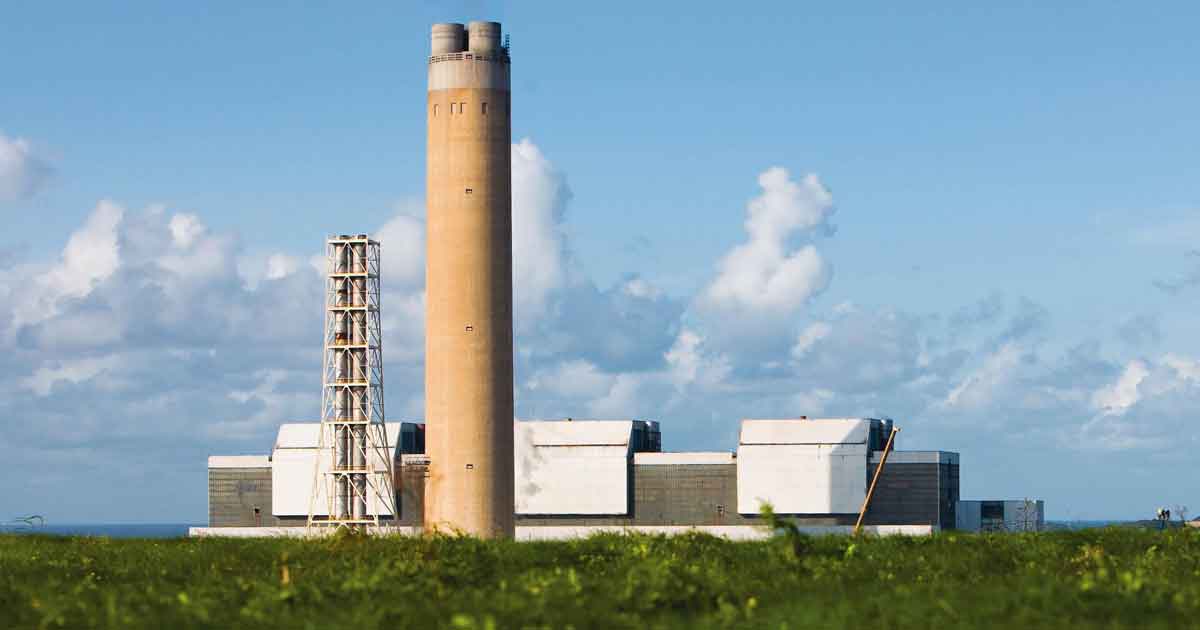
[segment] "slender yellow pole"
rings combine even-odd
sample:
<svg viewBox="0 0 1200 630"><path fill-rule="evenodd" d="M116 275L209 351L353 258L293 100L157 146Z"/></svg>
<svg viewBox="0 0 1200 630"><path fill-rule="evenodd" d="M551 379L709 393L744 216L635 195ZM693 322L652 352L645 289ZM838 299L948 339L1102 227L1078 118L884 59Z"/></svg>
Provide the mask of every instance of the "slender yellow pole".
<svg viewBox="0 0 1200 630"><path fill-rule="evenodd" d="M860 532L863 521L875 488L881 473L892 447L895 435L899 432L899 428L893 426L892 430L890 434L882 454L880 461L874 474L860 511L853 533L856 537Z"/></svg>

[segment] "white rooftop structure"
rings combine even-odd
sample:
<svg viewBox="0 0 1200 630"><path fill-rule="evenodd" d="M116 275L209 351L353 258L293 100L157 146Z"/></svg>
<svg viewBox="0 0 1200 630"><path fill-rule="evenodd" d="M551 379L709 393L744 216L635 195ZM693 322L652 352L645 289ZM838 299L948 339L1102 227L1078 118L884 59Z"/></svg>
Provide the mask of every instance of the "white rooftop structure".
<svg viewBox="0 0 1200 630"><path fill-rule="evenodd" d="M634 421L515 421L515 477L516 513L520 515L619 515L628 513L628 469Z"/></svg>
<svg viewBox="0 0 1200 630"><path fill-rule="evenodd" d="M796 419L776 420L744 419L741 424L739 438L739 445L755 444L760 445L802 444L815 445L850 444L864 444L868 441L871 424L871 419L853 418L838 418L836 419Z"/></svg>
<svg viewBox="0 0 1200 630"><path fill-rule="evenodd" d="M266 468L270 467L269 456L263 455L243 455L239 456L210 456L208 459L208 469L233 469L256 468Z"/></svg>
<svg viewBox="0 0 1200 630"><path fill-rule="evenodd" d="M744 420L741 424L737 460L738 513L757 514L764 502L769 502L777 514L854 514L861 509L868 481L868 458L871 447L871 429L876 420L861 418L818 419Z"/></svg>
<svg viewBox="0 0 1200 630"><path fill-rule="evenodd" d="M318 454L318 443L321 424L314 423L287 423L280 425L271 457L272 479L272 514L276 516L308 516L313 493L314 469ZM400 436L402 423L390 422L385 424L387 435L387 448L394 461ZM327 501L318 499L313 506L318 516L325 516ZM387 462L376 456L373 469L377 473L387 470ZM372 509L378 507L380 515L391 515L391 508L380 502L378 506L368 506ZM321 473L327 472L330 465L328 458L321 458ZM372 495L370 501L378 501Z"/></svg>

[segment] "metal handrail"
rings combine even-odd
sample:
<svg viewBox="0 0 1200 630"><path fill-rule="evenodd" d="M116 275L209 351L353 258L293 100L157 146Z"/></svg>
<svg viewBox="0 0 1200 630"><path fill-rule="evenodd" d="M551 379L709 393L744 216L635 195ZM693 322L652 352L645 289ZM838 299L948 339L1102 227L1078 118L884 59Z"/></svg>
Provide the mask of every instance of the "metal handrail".
<svg viewBox="0 0 1200 630"><path fill-rule="evenodd" d="M453 53L446 53L438 55L433 55L429 57L429 64L445 61L466 60L489 61L498 62L507 64L511 62L507 49L501 48L504 52L500 54L486 53L459 52Z"/></svg>

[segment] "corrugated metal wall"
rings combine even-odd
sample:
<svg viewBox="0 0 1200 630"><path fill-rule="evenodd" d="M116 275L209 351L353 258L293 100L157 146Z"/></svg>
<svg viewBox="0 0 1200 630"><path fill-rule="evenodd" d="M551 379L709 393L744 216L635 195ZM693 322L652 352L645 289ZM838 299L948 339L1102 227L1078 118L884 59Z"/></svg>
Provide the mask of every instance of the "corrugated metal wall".
<svg viewBox="0 0 1200 630"><path fill-rule="evenodd" d="M943 529L955 529L957 521L956 510L960 496L959 487L959 464L954 463L940 465L939 472L941 476L940 487L941 517L941 525Z"/></svg>
<svg viewBox="0 0 1200 630"><path fill-rule="evenodd" d="M271 468L210 468L208 485L209 525L213 527L232 527L277 526L277 520L271 513L272 497ZM259 508L259 519L255 518L254 508Z"/></svg>
<svg viewBox="0 0 1200 630"><path fill-rule="evenodd" d="M881 474L865 519L866 524L883 523L898 518L922 524L938 523L939 513L937 501L938 493L937 464L898 464L892 463L885 466Z"/></svg>
<svg viewBox="0 0 1200 630"><path fill-rule="evenodd" d="M423 524L426 483L429 473L428 463L405 463L397 462L394 471L394 484L397 496L396 504L401 515L396 525L409 526L419 526Z"/></svg>

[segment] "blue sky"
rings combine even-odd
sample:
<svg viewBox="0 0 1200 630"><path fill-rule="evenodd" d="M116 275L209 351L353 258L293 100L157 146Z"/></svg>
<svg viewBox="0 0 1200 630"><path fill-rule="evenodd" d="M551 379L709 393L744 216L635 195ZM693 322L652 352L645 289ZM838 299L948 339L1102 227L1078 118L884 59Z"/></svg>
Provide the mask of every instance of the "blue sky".
<svg viewBox="0 0 1200 630"><path fill-rule="evenodd" d="M193 7L131 2L113 6L34 4L10 8L0 29L0 214L0 325L4 326L0 451L29 474L4 475L2 508L68 520L204 520L204 454L266 451L278 422L310 418L316 411L320 276L307 263L327 232L369 230L390 236L389 409L393 417L420 418L421 207L424 181L424 85L430 22L497 18L512 37L515 141L514 211L525 230L518 243L518 407L523 416L635 415L662 419L668 448L731 448L739 417L892 414L906 427L901 447L954 449L963 455L963 498L1031 495L1046 498L1050 517L1141 518L1160 504L1187 504L1198 480L1186 457L1200 439L1192 421L1200 398L1200 327L1193 316L1200 296L1200 130L1195 7L1189 4L1041 3L975 9L956 3L753 4L704 7L691 3L471 3L309 7L232 3ZM772 217L757 240L745 227L756 206Z"/></svg>

